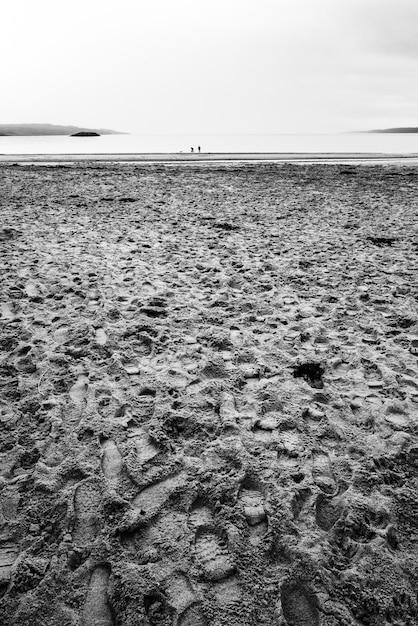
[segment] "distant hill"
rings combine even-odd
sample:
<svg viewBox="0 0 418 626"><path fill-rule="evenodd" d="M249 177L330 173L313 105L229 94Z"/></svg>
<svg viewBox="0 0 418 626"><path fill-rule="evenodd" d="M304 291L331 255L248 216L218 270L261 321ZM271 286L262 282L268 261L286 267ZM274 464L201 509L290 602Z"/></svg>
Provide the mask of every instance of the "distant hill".
<svg viewBox="0 0 418 626"><path fill-rule="evenodd" d="M365 131L361 131L359 132L372 133L418 133L418 127L401 127L397 128L381 129Z"/></svg>
<svg viewBox="0 0 418 626"><path fill-rule="evenodd" d="M35 124L27 123L25 124L0 124L0 136L32 136L55 135L71 135L80 132L93 132L100 135L119 134L127 134L116 131L107 129L89 129L81 127L49 124Z"/></svg>

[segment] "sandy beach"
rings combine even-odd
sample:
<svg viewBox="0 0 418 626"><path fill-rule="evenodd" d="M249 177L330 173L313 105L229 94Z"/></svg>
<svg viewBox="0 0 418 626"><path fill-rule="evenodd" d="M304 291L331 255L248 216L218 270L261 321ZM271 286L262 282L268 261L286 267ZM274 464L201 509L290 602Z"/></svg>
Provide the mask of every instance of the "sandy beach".
<svg viewBox="0 0 418 626"><path fill-rule="evenodd" d="M0 623L5 626L409 626L418 624L418 168L409 165L237 164L59 163L52 166L1 163L0 168L0 596Z"/></svg>
<svg viewBox="0 0 418 626"><path fill-rule="evenodd" d="M84 163L90 165L94 162L101 163L178 163L194 165L201 164L241 162L242 163L266 162L329 163L401 164L418 165L418 153L409 152L405 153L397 152L322 152L229 152L190 154L192 153L127 153L100 153L90 154L82 153L78 154L70 153L44 153L34 154L0 153L0 163L52 164L59 163Z"/></svg>

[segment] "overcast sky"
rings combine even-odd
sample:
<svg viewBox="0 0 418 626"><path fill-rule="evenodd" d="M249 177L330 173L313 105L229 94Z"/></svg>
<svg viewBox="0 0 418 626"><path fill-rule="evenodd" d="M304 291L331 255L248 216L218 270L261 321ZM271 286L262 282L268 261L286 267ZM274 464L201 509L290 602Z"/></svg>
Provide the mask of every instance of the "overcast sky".
<svg viewBox="0 0 418 626"><path fill-rule="evenodd" d="M31 0L11 0L1 3L0 16L2 25L0 41L1 75L0 122L46 122L110 128L137 133L257 133L328 132L418 124L418 0Z"/></svg>

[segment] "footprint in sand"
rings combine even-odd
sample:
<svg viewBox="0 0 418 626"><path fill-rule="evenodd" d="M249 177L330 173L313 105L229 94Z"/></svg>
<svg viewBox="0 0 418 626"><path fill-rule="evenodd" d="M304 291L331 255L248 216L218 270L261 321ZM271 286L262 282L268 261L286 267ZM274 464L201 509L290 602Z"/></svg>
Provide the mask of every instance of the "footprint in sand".
<svg viewBox="0 0 418 626"><path fill-rule="evenodd" d="M223 611L229 611L233 613L239 612L242 607L242 596L240 587L236 578L233 576L225 579L221 580L214 585L214 592L217 603Z"/></svg>
<svg viewBox="0 0 418 626"><path fill-rule="evenodd" d="M196 560L201 568L205 580L212 581L219 581L232 575L235 571L235 567L225 541L218 531L207 529L204 527L197 530L195 538L195 552Z"/></svg>
<svg viewBox="0 0 418 626"><path fill-rule="evenodd" d="M302 448L301 436L299 432L290 427L287 429L281 431L278 439L280 446L279 456L280 464L284 467L289 466L291 467L298 464L298 458Z"/></svg>
<svg viewBox="0 0 418 626"><path fill-rule="evenodd" d="M83 375L80 375L74 385L70 388L69 393L71 399L74 404L78 406L85 406L86 402L88 387L88 383L89 381L87 377Z"/></svg>
<svg viewBox="0 0 418 626"><path fill-rule="evenodd" d="M185 551L190 550L190 534L186 522L187 518L186 514L173 510L160 513L147 523L141 525L140 529L134 523L134 527L126 531L122 531L120 535L121 545L129 551L135 553L136 557L140 557L143 562L154 562L160 558L165 554L170 554L175 559L175 555L179 555ZM183 590L184 596L190 596L186 589L190 589L186 584ZM181 585L181 581L179 581L179 589ZM170 587L168 581L166 587Z"/></svg>
<svg viewBox="0 0 418 626"><path fill-rule="evenodd" d="M7 542L0 545L0 587L4 585L8 584L11 577L12 569L13 565L17 558L19 553L17 546L11 542Z"/></svg>
<svg viewBox="0 0 418 626"><path fill-rule="evenodd" d="M101 346L105 346L108 340L107 335L104 329L103 328L100 328L96 329L95 339L97 344Z"/></svg>
<svg viewBox="0 0 418 626"><path fill-rule="evenodd" d="M135 399L134 412L137 418L140 418L141 423L153 417L156 405L156 390L145 387L139 391Z"/></svg>
<svg viewBox="0 0 418 626"><path fill-rule="evenodd" d="M222 392L220 397L219 414L224 428L237 428L237 413L235 404L235 400L233 394L229 392Z"/></svg>
<svg viewBox="0 0 418 626"><path fill-rule="evenodd" d="M193 510L189 519L189 523L195 530L195 559L201 569L204 579L210 581L218 581L234 575L235 567L227 546L226 541L220 532L214 528L212 516L208 507L198 507Z"/></svg>
<svg viewBox="0 0 418 626"><path fill-rule="evenodd" d="M126 373L130 376L135 376L140 374L141 373L141 369L140 364L137 360L133 359L123 360L123 361L123 367Z"/></svg>
<svg viewBox="0 0 418 626"><path fill-rule="evenodd" d="M36 299L40 297L41 293L35 282L34 282L30 280L26 283L25 288L25 292L27 296L31 299Z"/></svg>
<svg viewBox="0 0 418 626"><path fill-rule="evenodd" d="M182 613L179 617L177 624L177 626L208 626L208 623L201 611L199 603L191 606Z"/></svg>
<svg viewBox="0 0 418 626"><path fill-rule="evenodd" d="M245 518L249 527L250 535L250 542L256 544L260 542L268 530L268 521L265 506L264 496L256 484L250 479L246 479L242 485L238 500L243 510Z"/></svg>
<svg viewBox="0 0 418 626"><path fill-rule="evenodd" d="M2 530L2 540L0 544L0 587L7 585L11 577L13 565L19 554L19 549L16 543L13 542L8 534L9 524L16 520L20 496L19 491L13 486L3 486L0 501L0 527Z"/></svg>
<svg viewBox="0 0 418 626"><path fill-rule="evenodd" d="M262 375L262 371L260 367L257 363L251 362L239 361L239 369L240 373L244 379L247 390L255 391L259 389L265 385L267 381Z"/></svg>
<svg viewBox="0 0 418 626"><path fill-rule="evenodd" d="M284 616L288 626L319 626L320 621L317 600L315 595L302 584L296 583L288 583L283 586L281 592L281 602Z"/></svg>
<svg viewBox="0 0 418 626"><path fill-rule="evenodd" d="M277 416L272 413L263 415L265 416L257 417L254 421L252 427L252 431L255 438L267 444L271 443L277 436L277 429L278 423Z"/></svg>
<svg viewBox="0 0 418 626"><path fill-rule="evenodd" d="M69 336L70 328L68 325L62 324L64 325L60 325L54 332L53 335L54 339L57 343L61 344L65 343L68 340Z"/></svg>
<svg viewBox="0 0 418 626"><path fill-rule="evenodd" d="M185 485L187 478L186 474L183 472L165 479L144 489L133 499L132 503L133 509L145 519L149 519L155 516L174 491L180 486Z"/></svg>
<svg viewBox="0 0 418 626"><path fill-rule="evenodd" d="M8 486L3 486L0 498L0 524L12 522L16 518L19 504L21 497L18 485L10 485ZM6 469L0 462L0 469L4 470Z"/></svg>
<svg viewBox="0 0 418 626"><path fill-rule="evenodd" d="M337 485L332 470L329 455L321 451L313 451L312 456L312 477L316 485L325 493L330 495L334 495L337 489Z"/></svg>
<svg viewBox="0 0 418 626"><path fill-rule="evenodd" d="M113 482L117 481L121 473L123 463L123 459L114 441L110 439L104 439L101 441L101 445L103 452L101 463L102 471L106 478Z"/></svg>
<svg viewBox="0 0 418 626"><path fill-rule="evenodd" d="M136 452L136 459L140 465L143 465L155 457L160 453L160 449L154 444L146 431L142 428L138 427L130 430L127 435L130 441L134 444Z"/></svg>
<svg viewBox="0 0 418 626"><path fill-rule="evenodd" d="M208 527L213 524L213 517L210 509L205 503L204 498L198 498L193 504L191 513L190 513L188 522L193 531L196 532L197 529L204 526Z"/></svg>
<svg viewBox="0 0 418 626"><path fill-rule="evenodd" d="M102 502L102 497L98 485L92 481L86 481L79 484L75 491L74 498L74 504L75 520L73 536L76 543L83 545L92 542L95 538L100 528L99 513Z"/></svg>
<svg viewBox="0 0 418 626"><path fill-rule="evenodd" d="M166 597L171 607L173 607L178 615L184 614L188 608L197 603L197 599L192 587L186 575L181 572L175 572L165 580L163 584Z"/></svg>
<svg viewBox="0 0 418 626"><path fill-rule="evenodd" d="M169 605L165 596L159 592L157 593L151 593L144 596L144 608L146 616L146 622L143 622L149 626L172 626L174 623L174 610Z"/></svg>
<svg viewBox="0 0 418 626"><path fill-rule="evenodd" d="M237 327L233 326L230 330L230 340L232 344L236 347L240 347L243 345L244 341L244 333Z"/></svg>
<svg viewBox="0 0 418 626"><path fill-rule="evenodd" d="M147 357L151 355L154 348L154 344L151 338L144 333L137 336L136 341L133 342L132 347L137 355L140 357Z"/></svg>
<svg viewBox="0 0 418 626"><path fill-rule="evenodd" d="M121 405L119 401L115 396L112 389L109 387L101 387L94 390L94 399L96 404L96 408L99 415L106 420L110 420L114 419L114 421L123 424L130 418L128 405Z"/></svg>
<svg viewBox="0 0 418 626"><path fill-rule="evenodd" d="M2 302L0 306L1 313L2 315L2 319L7 320L13 320L16 316L15 308L13 304L11 303L6 302Z"/></svg>
<svg viewBox="0 0 418 626"><path fill-rule="evenodd" d="M156 281L155 284L148 281L144 281L140 288L140 295L145 298L151 298L157 294L158 290L162 290L165 286L161 281Z"/></svg>
<svg viewBox="0 0 418 626"><path fill-rule="evenodd" d="M311 491L308 487L303 487L296 490L292 498L291 502L291 506L294 520L298 520L305 506L308 502L311 495Z"/></svg>
<svg viewBox="0 0 418 626"><path fill-rule="evenodd" d="M339 519L343 510L343 505L341 499L337 497L332 498L321 492L317 497L315 505L315 517L317 524L322 530L329 531Z"/></svg>
<svg viewBox="0 0 418 626"><path fill-rule="evenodd" d="M112 609L109 602L108 593L108 589L110 573L110 566L102 565L95 568L91 576L82 615L81 626L114 626L115 622Z"/></svg>

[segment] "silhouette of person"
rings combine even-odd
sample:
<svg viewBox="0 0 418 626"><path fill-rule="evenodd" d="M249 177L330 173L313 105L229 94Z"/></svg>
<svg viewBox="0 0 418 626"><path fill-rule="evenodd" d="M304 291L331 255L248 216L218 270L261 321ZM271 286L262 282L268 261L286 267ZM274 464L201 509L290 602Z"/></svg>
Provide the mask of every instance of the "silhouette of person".
<svg viewBox="0 0 418 626"><path fill-rule="evenodd" d="M200 154L201 150L201 148L199 145L198 147L198 151Z"/></svg>
<svg viewBox="0 0 418 626"><path fill-rule="evenodd" d="M191 153L195 152L194 151L194 149L192 146L191 148Z"/></svg>

